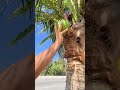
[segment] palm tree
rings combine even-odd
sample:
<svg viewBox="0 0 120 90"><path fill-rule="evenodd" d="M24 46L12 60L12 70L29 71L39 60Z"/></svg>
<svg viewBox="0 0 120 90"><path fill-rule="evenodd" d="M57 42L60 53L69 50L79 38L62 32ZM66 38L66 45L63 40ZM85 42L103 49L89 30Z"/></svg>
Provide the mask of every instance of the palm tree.
<svg viewBox="0 0 120 90"><path fill-rule="evenodd" d="M110 35L108 34L109 32L113 34L116 30L112 30L115 27L110 27L111 25L115 26L117 25L115 24L119 22L119 18L117 21L114 17L108 14L108 12L106 8L107 7L117 6L118 0L113 0L115 1L109 0L86 0L86 10L85 19L87 23L86 24L86 52L87 50L86 58L88 58L86 62L86 89L98 90L98 88L102 90L111 90L111 86L109 84L110 80L113 80L110 78L116 77L115 74L116 73L113 68L117 69L114 66L117 61L113 62L112 60L115 59L119 59L119 51L120 45L116 46L119 43L113 42L118 36L119 38L118 34L112 36L112 41ZM84 19L82 21L82 18L84 14L84 0L36 0L36 4L35 2L36 8L36 22L40 22L45 25L45 29L41 31L43 32L47 32L46 31L50 30L50 36L45 39L41 44L43 43L50 38L51 38L54 43L55 38L53 34L54 34L53 25L54 22L57 22L57 20L63 19L65 14L71 24L71 28L70 26L69 31L65 36L65 39L63 43L63 48L60 48L59 53L60 55L64 49L64 57L67 58L68 66L67 73L66 90L78 90L83 90L84 86L84 69L84 49L85 51L84 44L84 36L78 34L85 30L84 29ZM21 8L23 9L18 8L20 9L16 11L18 12L24 10L25 12L31 9L27 9ZM104 84L99 82L99 80L105 81L108 83ZM22 34L21 34L17 37L16 41L19 40ZM101 52L100 57L98 57L98 52L95 51L99 51ZM105 35L106 36L107 34L108 39L103 39ZM89 82L90 79L91 81L91 75L93 80L93 81ZM104 34L100 32L105 30ZM97 79L96 83L94 83L94 79L95 80ZM92 84L96 87L93 89ZM114 25L113 25L112 21L115 21ZM116 55L115 49L116 50L118 50ZM108 30L109 27L112 31ZM110 4L114 2L114 5ZM116 79L119 79L118 75ZM110 22L108 23L107 24L107 20ZM89 53L92 49L93 51ZM97 60L96 58L99 58L101 58ZM94 74L95 71L99 71L95 73ZM82 84L83 85L82 89L81 88ZM113 72L111 74L110 70L111 71ZM111 11L115 11L117 10L113 10ZM26 34L22 35L25 36ZM114 57L117 56L118 54L118 57ZM109 21L108 19L108 18L109 16ZM21 14L24 12L20 13ZM120 38L118 41L119 42ZM95 44L92 43L97 43Z"/></svg>
<svg viewBox="0 0 120 90"><path fill-rule="evenodd" d="M36 16L36 22L40 22L41 23L45 26L43 30L41 30L41 32L45 32L49 31L50 33L50 35L43 40L40 44L44 43L46 41L51 38L53 42L55 41L54 30L53 28L54 24L55 23L56 23L60 20L67 19L67 21L72 25L69 27L69 31L63 36L65 37L62 45L58 52L60 55L65 56L63 57L67 59L67 75L66 86L66 90L84 90L85 88L85 63L85 57L84 59L85 53L85 33L84 16L83 18L84 12L84 5L85 1L83 0L36 0L35 4L36 8L35 14ZM63 55L61 54L64 53Z"/></svg>
<svg viewBox="0 0 120 90"><path fill-rule="evenodd" d="M6 9L7 5L8 5L12 3L14 6L14 4L18 4L18 7L16 8L15 9L12 13L11 11L9 18L8 16L8 20L13 20L19 16L22 15L29 15L28 23L32 18L33 20L34 12L34 8L35 4L34 6L34 0L16 0L18 1L12 0L5 0L1 3L0 4L0 14L4 13L4 12ZM35 28L34 29L35 25L34 27L34 21L33 23L29 25L29 26L25 28L23 32L22 32L18 35L12 40L11 39L10 45L12 46L16 44L16 43L22 39L24 39L28 34L33 33Z"/></svg>
<svg viewBox="0 0 120 90"><path fill-rule="evenodd" d="M114 90L114 89L118 90L118 88L120 88L119 80L120 82L120 73L118 69L116 64L119 62L120 58L119 54L120 50L120 44L119 46L120 41L120 37L118 34L120 31L119 27L120 25L120 21L119 17L120 11L117 11L117 9L120 9L120 5L119 7L120 1L116 0L87 0L86 5L86 12L85 16L86 26L86 64L86 90Z"/></svg>

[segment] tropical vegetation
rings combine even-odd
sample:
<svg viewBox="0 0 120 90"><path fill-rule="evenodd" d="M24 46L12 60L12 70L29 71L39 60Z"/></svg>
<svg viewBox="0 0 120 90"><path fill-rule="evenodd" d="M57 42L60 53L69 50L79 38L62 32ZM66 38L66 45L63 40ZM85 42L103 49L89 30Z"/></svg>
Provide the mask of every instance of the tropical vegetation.
<svg viewBox="0 0 120 90"><path fill-rule="evenodd" d="M85 44L84 37L85 39L84 32L84 16L83 18L84 12L84 7L85 1L83 0L36 0L35 5L35 21L38 22L39 22L44 25L44 28L40 31L43 32L50 32L50 35L47 37L41 42L40 41L40 45L44 43L46 41L50 39L54 42L55 41L54 30L54 23L57 23L59 27L59 22L62 22L63 26L64 27L69 29L69 31L63 36L65 37L63 43L61 47L58 51L59 55L62 56L67 59L67 66L66 73L67 77L66 86L66 90L79 90L80 88L84 89L85 87L84 79L85 75L84 74L85 70L84 59L84 42ZM82 33L82 35L79 35L79 33ZM81 53L81 57L80 55Z"/></svg>
<svg viewBox="0 0 120 90"><path fill-rule="evenodd" d="M84 58L82 51L83 53L84 49L84 39L82 40L82 39L79 34L80 33L80 29L82 26L82 32L84 32L84 26L84 22L80 22L85 20L83 18L84 12L84 8L85 0L36 0L34 6L34 0L20 0L17 2L20 2L17 9L14 11L10 17L11 18L9 19L14 18L20 15L27 14L29 13L31 19L31 15L33 15L34 9L35 6L35 22L39 22L44 25L44 29L40 31L43 32L50 32L50 35L43 40L40 44L40 45L49 39L52 39L53 43L55 41L54 30L54 23L58 23L59 20L64 20L70 23L71 24L66 27L69 27L69 31L68 32L65 36L65 39L62 46L61 47L58 52L60 56L65 56L63 57L67 59L67 78L66 89L68 89L75 90L80 88L81 86L79 85L82 83L84 83L84 64L82 59L80 56L81 53ZM14 45L20 40L24 38L29 34L29 33L34 32L35 28L34 29L34 24L32 24L29 26L14 39L11 43L13 45ZM12 0L6 0L5 5L12 2L12 3L17 1ZM84 88L84 84L82 87L83 88ZM83 34L83 38L84 37L84 33ZM82 69L79 68L82 67ZM76 76L76 74L77 75L77 79ZM81 39L82 41L81 43ZM82 75L82 79L81 77ZM76 78L76 81L75 79Z"/></svg>
<svg viewBox="0 0 120 90"><path fill-rule="evenodd" d="M59 60L53 61L48 65L48 67L39 75L46 76L65 76L66 74L66 61L62 59L57 59Z"/></svg>
<svg viewBox="0 0 120 90"><path fill-rule="evenodd" d="M83 47L85 42L80 42L84 40L84 37L80 37L78 34L81 29L81 27L84 28L84 24L82 21L85 11L85 0L36 0L35 3L35 22L39 22L44 25L43 31L42 29L41 32L50 32L50 35L43 40L40 44L41 45L42 44L49 39L52 39L53 43L55 41L54 30L53 26L54 26L55 21L57 23L58 21L63 19L68 21L70 23L69 32L65 35L65 39L62 46L61 47L58 52L62 56L63 54L66 59L67 57L67 72L66 70L67 75L66 90L84 90L84 86L83 84L85 80L82 78L85 78L84 72L85 68L84 67L84 63L80 62L84 59L84 50L85 48ZM87 49L90 49L91 47L89 46L95 45L92 43L96 43L95 46L98 47L99 45L99 48L102 53L101 52L102 57L100 57L100 61L98 59L98 62L94 59L97 57L93 57L88 59L90 61L86 61L87 65L87 67L91 66L90 68L95 68L95 71L93 70L92 69L91 74L89 73L90 71L88 68L86 70L88 69L88 72L85 73L90 75L90 80L92 76L93 79L94 77L93 72L97 72L96 71L96 67L99 69L97 74L94 75L98 78L98 76L103 78L103 82L106 77L108 83L108 80L113 80L110 78L108 79L108 76L106 76L106 73L102 73L100 72L106 70L108 75L109 70L113 70L113 66L112 65L111 67L109 62L110 58L116 59L117 58L113 56L113 52L111 53L109 50L113 51L113 47L111 49L112 44L110 40L106 41L105 36L107 34L105 34L108 29L106 25L113 24L113 23L114 18L112 17L113 13L109 14L112 11L105 11L109 9L107 7L111 8L109 7L117 6L115 1L117 1L118 4L118 0L90 0L86 0L86 9L87 7L85 19L86 19L87 24L86 22L87 39L86 37L87 41L91 41L89 45L88 42L86 42ZM31 14L31 10L34 6L32 0L21 0L24 6L20 6L13 14L14 17L27 12L30 11ZM34 25L32 25L32 29L29 28L17 36L15 40L13 40L12 44L14 44L18 41L22 39L29 33L34 30ZM116 51L119 48L116 43L114 47ZM108 23L107 23L106 19L108 19L113 22ZM103 86L103 84L100 85L98 80L98 84L99 85L95 84L96 86ZM100 30L105 32L99 33L98 33L99 29ZM93 84L91 84L89 88L87 89L90 90L92 86L92 85ZM93 65L89 65L91 64L91 59L95 61L92 61ZM94 37L96 38L92 38L88 36L96 36ZM83 57L83 58L79 57L80 55L81 57L83 52ZM51 68L53 64L47 67ZM101 41L97 40L98 36ZM94 80L90 82L94 84ZM105 17L109 17L110 18L105 19ZM93 53L90 52L91 57ZM116 10L111 10L114 11L116 14ZM101 29L101 25L104 25ZM111 38L115 38L117 36L115 36ZM92 48L93 49L93 50L98 48ZM99 62L103 63L102 64L98 63ZM113 8L111 9L115 9L117 8ZM104 45L102 44L100 43L104 43ZM112 29L111 26L110 29ZM83 85L83 87L80 86ZM115 43L114 41L113 44ZM107 60L109 61L104 61Z"/></svg>

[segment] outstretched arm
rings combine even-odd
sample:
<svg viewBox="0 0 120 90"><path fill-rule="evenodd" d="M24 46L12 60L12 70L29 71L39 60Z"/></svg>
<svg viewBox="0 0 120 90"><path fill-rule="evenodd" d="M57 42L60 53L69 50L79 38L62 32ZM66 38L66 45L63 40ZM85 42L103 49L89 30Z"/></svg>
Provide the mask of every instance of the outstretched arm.
<svg viewBox="0 0 120 90"><path fill-rule="evenodd" d="M63 39L63 34L69 29L63 30L65 31L60 32L62 27L62 23L58 29L57 28L55 24L54 27L56 36L56 40L53 44L53 45L43 52L37 56L35 58L35 80L37 78L40 73L44 70L51 61L57 51L62 43Z"/></svg>

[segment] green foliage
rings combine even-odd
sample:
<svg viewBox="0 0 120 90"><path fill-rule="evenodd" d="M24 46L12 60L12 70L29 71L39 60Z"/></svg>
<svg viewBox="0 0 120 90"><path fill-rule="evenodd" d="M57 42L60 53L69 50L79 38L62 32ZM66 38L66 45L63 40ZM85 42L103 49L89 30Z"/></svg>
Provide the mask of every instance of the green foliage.
<svg viewBox="0 0 120 90"><path fill-rule="evenodd" d="M21 15L23 15L29 12L29 19L30 19L32 14L32 10L34 7L34 1L32 0L20 0L22 4L14 11L12 13L9 18L9 19L13 19ZM10 43L11 46L15 45L17 42L23 39L29 34L32 32L33 33L35 29L35 28L34 24L32 24L30 25L24 29L24 31L19 34L14 38L16 39L13 39Z"/></svg>
<svg viewBox="0 0 120 90"><path fill-rule="evenodd" d="M40 22L39 21L43 22L44 25L44 22L49 22L53 21L51 22L56 22L57 20L64 19L64 14L66 13L66 9L70 14L73 14L73 22L78 22L80 20L81 14L82 16L84 12L83 12L85 0L36 0L36 5L35 3L36 9L36 22ZM49 25L48 23L47 25Z"/></svg>
<svg viewBox="0 0 120 90"><path fill-rule="evenodd" d="M60 59L54 62L51 62L46 69L46 70L43 71L41 75L50 76L54 76L65 75L65 71L66 67L65 69L66 62L64 60Z"/></svg>
<svg viewBox="0 0 120 90"><path fill-rule="evenodd" d="M34 24L32 24L28 27L22 32L18 35L17 36L17 37L10 42L10 45L15 45L16 43L17 42L22 39L26 36L34 31Z"/></svg>
<svg viewBox="0 0 120 90"><path fill-rule="evenodd" d="M25 14L29 12L30 14L30 18L32 13L32 10L34 7L35 6L35 21L38 22L42 22L43 25L44 23L44 29L40 31L43 32L48 32L50 29L50 36L49 36L43 40L40 44L40 45L42 44L49 39L51 39L54 43L55 39L54 28L54 23L58 21L59 20L64 19L64 15L66 14L70 15L70 14L74 15L72 17L72 23L74 23L79 22L81 18L84 14L84 10L85 0L35 0L35 4L34 6L34 0L17 0L19 1L23 4L21 5L14 11L13 12L9 18L14 18L23 14ZM15 45L18 41L22 39L31 32L33 32L35 30L33 25L28 26L30 27L26 27L26 29L18 35L16 37L10 44L13 45ZM61 54L63 51L61 47L58 51L58 52L60 56L63 54ZM16 1L14 0L7 0L6 4L12 2L12 3ZM0 10L2 10L3 11L2 7Z"/></svg>
<svg viewBox="0 0 120 90"><path fill-rule="evenodd" d="M69 24L68 20L61 19L63 20L59 20L57 23L57 27L60 27L61 22L62 23L62 27L61 31L66 29L70 27L70 22Z"/></svg>
<svg viewBox="0 0 120 90"><path fill-rule="evenodd" d="M50 34L48 37L47 37L42 41L41 41L40 45L44 43L45 42L50 39L54 42L55 40L54 27L54 23L55 23L60 20L63 19L64 19L65 14L69 14L68 15L72 14L72 23L80 22L81 19L84 13L83 10L84 12L84 8L85 0L36 0L35 3L35 8L36 6L35 13L35 21L38 22L42 22L40 23L44 24L44 29L40 31L43 32L48 32L49 30ZM63 54L61 54L63 51L61 47L58 51L58 52L60 56Z"/></svg>
<svg viewBox="0 0 120 90"><path fill-rule="evenodd" d="M35 5L34 4L34 0L4 0L2 5L2 2L0 5L0 14L4 12L7 6L7 5L12 3L14 5L16 3L18 3L18 8L16 9L15 7L15 9L12 13L11 11L11 15L7 18L10 20L12 20L16 18L21 15L29 14L29 19L33 18L31 17L33 12L34 7ZM24 31L19 34L14 38L16 39L13 39L10 43L11 46L15 45L17 42L23 39L29 34L32 32L34 32L35 28L34 29L34 24L32 24L30 25L24 29Z"/></svg>
<svg viewBox="0 0 120 90"><path fill-rule="evenodd" d="M28 12L31 14L31 11L34 6L34 2L30 0L26 1L26 0L25 1L23 0L22 2L22 6L21 4L15 11L13 11L9 18L10 19L14 18L20 15L25 14Z"/></svg>

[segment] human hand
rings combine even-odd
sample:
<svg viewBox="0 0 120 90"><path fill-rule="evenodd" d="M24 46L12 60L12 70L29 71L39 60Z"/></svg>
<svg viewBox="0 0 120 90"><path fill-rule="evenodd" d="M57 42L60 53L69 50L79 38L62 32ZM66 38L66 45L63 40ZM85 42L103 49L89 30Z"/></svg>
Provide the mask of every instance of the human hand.
<svg viewBox="0 0 120 90"><path fill-rule="evenodd" d="M64 36L63 38L64 33L68 31L68 28L62 31L61 32L62 27L62 23L61 22L60 27L57 28L56 24L54 24L54 28L56 37L56 43L57 41L60 45L63 41Z"/></svg>

